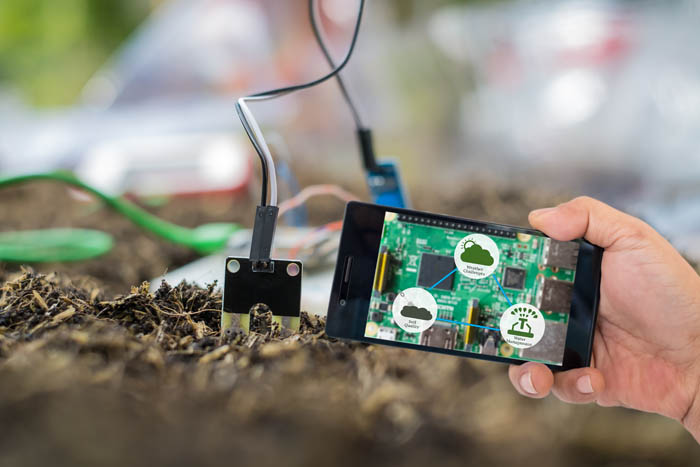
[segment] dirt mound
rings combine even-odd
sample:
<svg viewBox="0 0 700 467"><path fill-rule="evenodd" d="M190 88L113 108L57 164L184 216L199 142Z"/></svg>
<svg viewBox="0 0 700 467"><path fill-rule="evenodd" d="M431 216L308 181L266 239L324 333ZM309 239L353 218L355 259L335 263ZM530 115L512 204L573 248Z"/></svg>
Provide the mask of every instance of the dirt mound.
<svg viewBox="0 0 700 467"><path fill-rule="evenodd" d="M339 342L325 336L324 320L304 313L299 333L277 327L263 308L253 309L252 332L218 332L221 296L214 286L204 289L182 284L174 287L164 284L153 294L145 284L120 297L108 300L85 279L73 282L58 274L43 275L27 270L5 279L0 299L0 465L222 465L383 465L507 465L517 455L518 465L575 466L626 460L625 466L662 459L666 465L686 465L692 441L671 423L659 424L656 418L632 439L600 443L608 434L614 438L621 420L642 426L645 415L607 410L591 417L592 406L576 408L553 401L531 401L518 397L508 385L504 366L397 349ZM669 458L668 445L676 446Z"/></svg>
<svg viewBox="0 0 700 467"><path fill-rule="evenodd" d="M504 365L378 346L367 346L336 341L325 336L323 319L305 314L298 334L277 327L263 308L255 308L251 334L235 329L222 335L219 330L220 293L215 287L163 286L151 294L146 286L128 287L195 259L195 254L144 233L110 211L72 200L63 187L36 185L5 190L1 207L3 230L64 226L98 228L116 235L116 249L104 257L80 263L37 265L39 273L0 263L0 466L248 465L255 466L358 465L427 465L614 466L697 465L700 459L695 441L676 422L627 410L565 405L552 398L536 402L518 396L508 382ZM525 226L527 210L563 200L531 190L469 183L443 198L431 191L413 191L418 208ZM231 203L229 199L180 199L150 210L171 221L192 226L211 221L249 220L257 197L251 202ZM343 209L336 201L314 200L312 212L322 213L315 223L338 219Z"/></svg>

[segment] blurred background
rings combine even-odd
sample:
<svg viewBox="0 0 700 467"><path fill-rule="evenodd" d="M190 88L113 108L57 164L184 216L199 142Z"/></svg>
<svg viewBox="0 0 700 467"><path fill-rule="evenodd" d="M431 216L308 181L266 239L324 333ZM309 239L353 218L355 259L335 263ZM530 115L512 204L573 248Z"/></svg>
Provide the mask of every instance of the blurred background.
<svg viewBox="0 0 700 467"><path fill-rule="evenodd" d="M700 261L700 41L700 0L634 1L529 1L369 0L355 53L343 73L362 117L373 129L378 155L397 160L415 208L524 226L528 210L586 193L648 220L692 261ZM248 225L260 192L259 164L234 111L235 98L257 91L309 80L329 71L310 30L305 0L0 0L0 171L2 175L69 169L108 194L125 195L160 216L191 227L211 220L238 221ZM496 398L516 412L525 410L537 429L521 434L524 445L560 432L580 466L592 450L605 466L690 465L700 460L695 441L675 422L622 409L566 406L550 399L543 403L516 398L499 368L469 361L465 367L487 375ZM368 189L356 145L352 118L333 81L314 88L251 107L273 146L282 184L282 200L309 184L334 183L367 200ZM92 278L102 292L126 293L130 287L198 258L185 248L168 247L105 214L74 191L33 186L0 192L0 231L63 225L98 226L115 234L121 246L105 258L72 265L51 264L37 268ZM343 57L356 16L355 0L321 0L320 18L335 57ZM309 203L308 220L313 226L340 218L342 204ZM505 425L519 422L499 412L487 435L496 439ZM483 415L493 413L489 395L473 396ZM549 448L541 441L520 452L533 459ZM6 278L20 266L0 264L0 278Z"/></svg>
<svg viewBox="0 0 700 467"><path fill-rule="evenodd" d="M695 258L700 225L700 56L696 53L700 6L699 1L395 1L369 2L355 55L344 73L364 120L373 127L379 154L399 159L407 183L417 197L438 183L442 191L467 188L475 179L593 195L645 218ZM235 191L257 181L257 167L232 107L236 96L318 76L328 69L312 37L304 1L144 0L4 0L0 6L0 170L7 173L64 167L74 169L84 178L110 191L154 195L178 192ZM286 144L283 156L301 179L309 174L363 185L352 122L334 82L268 103L254 105L259 121ZM321 3L322 22L337 58L343 55L355 15L355 2L328 0Z"/></svg>

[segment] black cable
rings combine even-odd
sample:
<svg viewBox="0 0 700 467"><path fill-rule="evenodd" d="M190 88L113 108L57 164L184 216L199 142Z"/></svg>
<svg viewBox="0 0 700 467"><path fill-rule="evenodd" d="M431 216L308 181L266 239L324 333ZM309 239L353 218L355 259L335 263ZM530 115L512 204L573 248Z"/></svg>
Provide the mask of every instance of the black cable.
<svg viewBox="0 0 700 467"><path fill-rule="evenodd" d="M323 54L331 69L334 69L336 66L332 57L328 49L325 44L317 23L316 14L315 0L309 0L308 4L309 14L309 18L315 38ZM335 77L341 92L351 112L358 131L364 127L356 107L345 85L342 75L339 72Z"/></svg>
<svg viewBox="0 0 700 467"><path fill-rule="evenodd" d="M319 78L303 84L279 88L254 94L248 97L259 97L283 94L300 90L315 86L337 75L347 64L352 54L358 37L365 1L366 0L360 0L360 4L357 19L349 48L344 58L338 66L329 73Z"/></svg>
<svg viewBox="0 0 700 467"><path fill-rule="evenodd" d="M262 185L261 206L266 206L267 200L266 202L268 187L268 168L266 160L259 146L253 137L251 129L247 121L244 117L243 112L238 103L236 103L236 110L248 137L256 151L261 161L262 175Z"/></svg>
<svg viewBox="0 0 700 467"><path fill-rule="evenodd" d="M260 97L272 97L312 87L321 83L337 75L345 66L348 62L354 49L359 33L365 0L360 0L357 19L349 48L344 58L339 65L327 74L319 78L303 84L284 87L262 92L247 96L251 98ZM267 202L267 165L263 152L257 143L252 131L243 112L237 102L236 108L239 118L247 135L254 147L261 161L263 168L263 186L261 200L262 198L261 206L266 206Z"/></svg>
<svg viewBox="0 0 700 467"><path fill-rule="evenodd" d="M348 91L341 74L337 73L335 77L341 92L352 114L353 119L355 123L360 153L363 164L366 170L374 172L383 172L382 168L377 164L375 154L371 130L363 124L356 107ZM316 15L316 0L309 0L309 17L313 32L317 42L323 54L331 68L334 69L336 65L324 41L318 25Z"/></svg>

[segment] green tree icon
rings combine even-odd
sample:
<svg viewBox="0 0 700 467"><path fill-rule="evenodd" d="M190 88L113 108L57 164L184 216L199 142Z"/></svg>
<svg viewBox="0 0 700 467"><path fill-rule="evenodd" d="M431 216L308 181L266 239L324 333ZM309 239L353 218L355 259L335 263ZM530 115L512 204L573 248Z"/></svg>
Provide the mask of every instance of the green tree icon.
<svg viewBox="0 0 700 467"><path fill-rule="evenodd" d="M468 240L464 245L464 250L460 257L462 261L486 266L490 266L494 264L494 259L489 251L481 247L472 240Z"/></svg>

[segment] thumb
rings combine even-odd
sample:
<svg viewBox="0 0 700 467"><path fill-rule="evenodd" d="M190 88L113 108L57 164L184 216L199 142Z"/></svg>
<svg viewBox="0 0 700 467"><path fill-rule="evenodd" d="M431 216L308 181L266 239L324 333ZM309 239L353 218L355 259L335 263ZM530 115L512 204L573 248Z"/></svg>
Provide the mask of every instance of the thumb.
<svg viewBox="0 0 700 467"><path fill-rule="evenodd" d="M582 237L591 243L606 249L614 249L624 239L634 237L638 238L643 231L649 227L639 219L624 213L604 203L589 197L579 197L553 208L538 209L530 213L529 220L532 226L557 240L567 241Z"/></svg>

